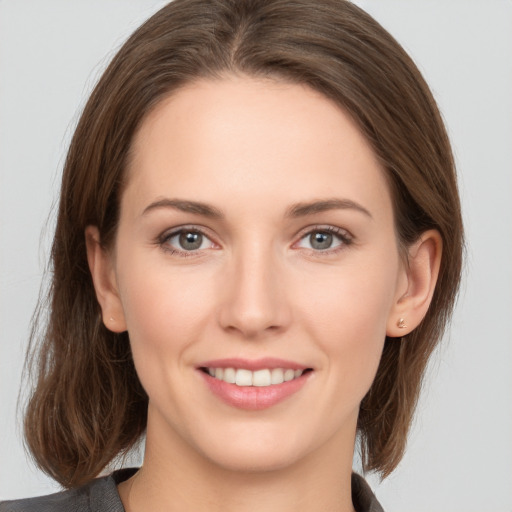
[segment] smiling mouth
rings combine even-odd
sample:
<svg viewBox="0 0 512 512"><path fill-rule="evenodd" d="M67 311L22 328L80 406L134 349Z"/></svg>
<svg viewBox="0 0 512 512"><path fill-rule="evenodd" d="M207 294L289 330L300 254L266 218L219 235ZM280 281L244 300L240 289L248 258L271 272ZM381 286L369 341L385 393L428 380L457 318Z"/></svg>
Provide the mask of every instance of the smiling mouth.
<svg viewBox="0 0 512 512"><path fill-rule="evenodd" d="M263 369L253 371L241 368L229 368L201 367L200 370L218 380L241 387L264 387L277 385L297 379L306 373L312 371L312 368L300 369L281 368Z"/></svg>

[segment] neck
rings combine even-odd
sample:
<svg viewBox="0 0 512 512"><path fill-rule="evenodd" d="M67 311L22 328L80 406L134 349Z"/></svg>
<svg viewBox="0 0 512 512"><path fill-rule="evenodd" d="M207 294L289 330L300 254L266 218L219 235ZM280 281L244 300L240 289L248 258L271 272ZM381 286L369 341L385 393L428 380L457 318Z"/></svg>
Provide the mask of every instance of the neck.
<svg viewBox="0 0 512 512"><path fill-rule="evenodd" d="M198 453L187 444L172 436L163 443L161 436L154 436L149 422L144 463L135 476L118 487L126 512L139 512L146 510L170 512L188 510L199 512L254 512L264 510L268 512L353 512L351 493L351 470L353 443L345 443L338 439L333 439L324 446L300 460L283 468L275 468L271 470L238 470L222 467Z"/></svg>

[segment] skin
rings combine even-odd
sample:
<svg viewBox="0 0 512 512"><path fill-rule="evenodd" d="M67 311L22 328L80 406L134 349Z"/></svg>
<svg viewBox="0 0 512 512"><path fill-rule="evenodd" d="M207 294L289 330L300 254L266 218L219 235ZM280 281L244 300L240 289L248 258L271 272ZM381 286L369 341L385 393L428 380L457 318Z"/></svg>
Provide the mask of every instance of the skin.
<svg viewBox="0 0 512 512"><path fill-rule="evenodd" d="M142 470L118 488L127 512L147 510L244 511L351 511L350 478L359 405L374 379L386 336L404 336L420 322L429 306L439 266L442 245L436 231L428 232L408 251L407 265L400 256L394 225L392 203L384 172L366 140L349 117L328 99L304 86L231 75L221 80L195 82L175 93L152 110L135 137L115 246L107 252L100 247L97 229L91 226L86 232L89 262L106 327L117 332L128 330L138 375L149 397L146 451ZM292 360L313 369L303 389L280 403L262 411L246 411L226 404L213 395L196 368L203 361L231 357L254 359L268 356ZM219 219L166 206L146 208L168 198L207 203L223 214ZM346 206L294 217L286 216L293 204L341 198ZM170 233L182 227L204 231L201 248L187 252ZM310 235L330 228L336 229L330 248L320 250ZM406 318L406 329L397 328L398 318Z"/></svg>

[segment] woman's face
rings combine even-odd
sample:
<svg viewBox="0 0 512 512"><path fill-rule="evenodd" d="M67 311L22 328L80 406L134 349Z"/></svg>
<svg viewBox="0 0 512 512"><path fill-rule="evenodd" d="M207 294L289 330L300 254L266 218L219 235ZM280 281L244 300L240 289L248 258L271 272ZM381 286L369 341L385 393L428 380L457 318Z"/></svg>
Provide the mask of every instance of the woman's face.
<svg viewBox="0 0 512 512"><path fill-rule="evenodd" d="M391 198L383 171L371 149L351 119L328 99L304 86L241 77L229 77L215 81L202 81L186 86L158 106L144 122L135 139L121 211L117 241L111 257L113 300L119 304L109 327L115 330L128 329L137 372L149 397L148 446L153 442L163 454L169 446L228 469L253 470L279 468L326 453L352 452L359 406L375 375L389 324L397 321L394 307L404 292L406 278L397 249Z"/></svg>

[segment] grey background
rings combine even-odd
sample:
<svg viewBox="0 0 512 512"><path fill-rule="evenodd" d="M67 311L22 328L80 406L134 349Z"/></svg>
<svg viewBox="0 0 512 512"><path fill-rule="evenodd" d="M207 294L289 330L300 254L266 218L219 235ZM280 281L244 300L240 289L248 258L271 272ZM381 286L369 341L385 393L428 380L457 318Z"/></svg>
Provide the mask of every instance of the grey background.
<svg viewBox="0 0 512 512"><path fill-rule="evenodd" d="M369 479L386 510L398 512L478 512L512 512L512 228L512 1L506 0L361 0L356 2L377 18L409 51L430 83L446 120L457 158L468 241L466 277L450 333L434 358L403 462L381 485L375 477ZM50 243L53 215L48 215L57 196L60 172L69 138L88 93L119 45L141 22L166 2L151 0L0 0L0 499L42 494L58 487L32 467L23 450L16 404L30 317L36 303Z"/></svg>

